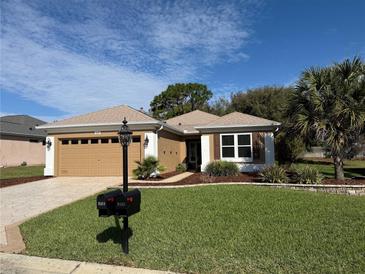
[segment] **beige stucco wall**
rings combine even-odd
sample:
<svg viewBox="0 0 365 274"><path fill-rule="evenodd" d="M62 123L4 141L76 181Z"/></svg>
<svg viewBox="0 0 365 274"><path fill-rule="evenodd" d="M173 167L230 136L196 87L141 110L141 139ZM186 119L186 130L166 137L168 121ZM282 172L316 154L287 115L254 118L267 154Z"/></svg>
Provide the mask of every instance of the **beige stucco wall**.
<svg viewBox="0 0 365 274"><path fill-rule="evenodd" d="M0 139L0 166L19 166L23 161L27 162L27 165L40 165L45 163L45 146L43 146L42 142L36 143L31 141L30 143L28 139L15 138L11 139Z"/></svg>
<svg viewBox="0 0 365 274"><path fill-rule="evenodd" d="M160 162L166 169L164 172L168 172L175 171L177 165L185 161L186 155L186 147L185 140L181 137L171 133L164 131L159 132L158 139L158 158Z"/></svg>

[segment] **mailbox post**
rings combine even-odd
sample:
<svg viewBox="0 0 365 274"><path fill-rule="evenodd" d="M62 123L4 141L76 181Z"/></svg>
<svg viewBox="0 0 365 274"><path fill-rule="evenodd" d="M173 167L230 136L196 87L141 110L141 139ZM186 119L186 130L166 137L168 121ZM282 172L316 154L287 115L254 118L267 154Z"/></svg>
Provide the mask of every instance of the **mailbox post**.
<svg viewBox="0 0 365 274"><path fill-rule="evenodd" d="M132 132L129 129L126 118L124 116L123 124L121 127L120 131L118 132L120 144L122 145L123 153L123 191L124 193L128 192L128 147L131 141L131 136ZM123 217L123 234L122 240L124 241L123 250L124 253L127 254L129 253L128 234L128 216L124 216L126 217Z"/></svg>
<svg viewBox="0 0 365 274"><path fill-rule="evenodd" d="M119 140L123 150L123 187L114 188L114 190L98 195L96 200L99 217L107 217L114 216L117 227L120 229L119 218L123 217L122 242L122 249L125 254L129 254L129 245L128 240L132 233L128 226L128 217L140 212L141 196L141 192L137 189L128 192L128 146L131 141L131 132L128 128L126 118L124 118L122 127L118 132Z"/></svg>

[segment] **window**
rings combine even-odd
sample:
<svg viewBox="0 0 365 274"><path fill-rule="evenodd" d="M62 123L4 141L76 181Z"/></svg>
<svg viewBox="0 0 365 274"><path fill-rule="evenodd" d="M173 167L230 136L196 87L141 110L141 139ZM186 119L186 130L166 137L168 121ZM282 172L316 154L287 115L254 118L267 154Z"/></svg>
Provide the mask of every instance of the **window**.
<svg viewBox="0 0 365 274"><path fill-rule="evenodd" d="M81 139L81 144L88 144L88 139Z"/></svg>
<svg viewBox="0 0 365 274"><path fill-rule="evenodd" d="M69 140L67 139L63 139L62 141L62 145L68 145L69 144Z"/></svg>
<svg viewBox="0 0 365 274"><path fill-rule="evenodd" d="M222 135L222 157L227 158L234 158L235 156L234 136L235 135Z"/></svg>
<svg viewBox="0 0 365 274"><path fill-rule="evenodd" d="M221 134L221 158L225 160L247 162L252 161L252 133L239 133L237 134Z"/></svg>
<svg viewBox="0 0 365 274"><path fill-rule="evenodd" d="M98 139L91 139L91 144L98 144Z"/></svg>
<svg viewBox="0 0 365 274"><path fill-rule="evenodd" d="M72 139L71 142L71 144L78 144L78 139Z"/></svg>
<svg viewBox="0 0 365 274"><path fill-rule="evenodd" d="M140 143L141 141L141 137L139 136L132 136L132 142L135 143Z"/></svg>
<svg viewBox="0 0 365 274"><path fill-rule="evenodd" d="M109 143L109 139L107 138L102 138L101 141L102 145L103 144Z"/></svg>
<svg viewBox="0 0 365 274"><path fill-rule="evenodd" d="M119 143L119 139L117 138L112 138L111 141L111 143Z"/></svg>

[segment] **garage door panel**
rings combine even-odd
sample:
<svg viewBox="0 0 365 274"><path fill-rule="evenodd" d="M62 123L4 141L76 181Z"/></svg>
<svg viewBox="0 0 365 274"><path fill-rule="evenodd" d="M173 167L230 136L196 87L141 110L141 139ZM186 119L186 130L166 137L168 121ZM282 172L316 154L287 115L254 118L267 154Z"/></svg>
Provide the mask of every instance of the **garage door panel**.
<svg viewBox="0 0 365 274"><path fill-rule="evenodd" d="M88 144L81 144L80 139L78 144L70 144L72 143L62 144L62 138L59 143L59 151L58 168L60 176L122 176L122 150L119 143L111 143L110 139L108 143L101 143L100 141L96 144L90 144L90 140ZM129 174L132 174L132 170L136 168L137 164L134 162L141 159L141 143L132 143L129 147ZM111 137L102 137L104 138L113 138Z"/></svg>

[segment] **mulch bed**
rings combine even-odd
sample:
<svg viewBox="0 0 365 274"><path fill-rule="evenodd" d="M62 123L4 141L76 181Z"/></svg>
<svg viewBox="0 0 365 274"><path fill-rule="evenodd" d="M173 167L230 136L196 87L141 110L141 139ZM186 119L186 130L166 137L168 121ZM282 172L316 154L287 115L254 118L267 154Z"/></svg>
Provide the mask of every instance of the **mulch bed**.
<svg viewBox="0 0 365 274"><path fill-rule="evenodd" d="M344 180L328 179L324 179L323 181L322 179L322 184L327 185L365 185L365 179L348 179Z"/></svg>
<svg viewBox="0 0 365 274"><path fill-rule="evenodd" d="M155 178L151 178L145 180L147 181L160 181L174 176L183 173L179 171L171 171L173 172L168 172L161 174L157 177Z"/></svg>
<svg viewBox="0 0 365 274"><path fill-rule="evenodd" d="M262 182L258 174L252 173L242 173L238 176L230 176L210 177L198 172L192 175L177 182L171 183L163 183L156 181L157 182L135 183L130 183L131 186L137 186L141 185L146 186L163 186L170 185L168 186L190 185L194 185L210 183L238 182ZM343 181L339 180L331 179L324 179L321 184L328 185L365 185L365 179L347 179Z"/></svg>
<svg viewBox="0 0 365 274"><path fill-rule="evenodd" d="M172 183L162 183L158 182L154 183L131 183L128 185L135 186L141 185L146 186L164 186L169 185L173 186L180 185L190 185L201 184L212 183L235 182L255 182L259 181L258 175L256 174L242 173L238 176L230 176L210 177L206 176L199 172L195 173L188 177L176 182Z"/></svg>
<svg viewBox="0 0 365 274"><path fill-rule="evenodd" d="M50 178L51 177L39 176L34 176L30 177L13 178L7 179L0 179L0 188L16 185L22 184L35 181L46 179Z"/></svg>

